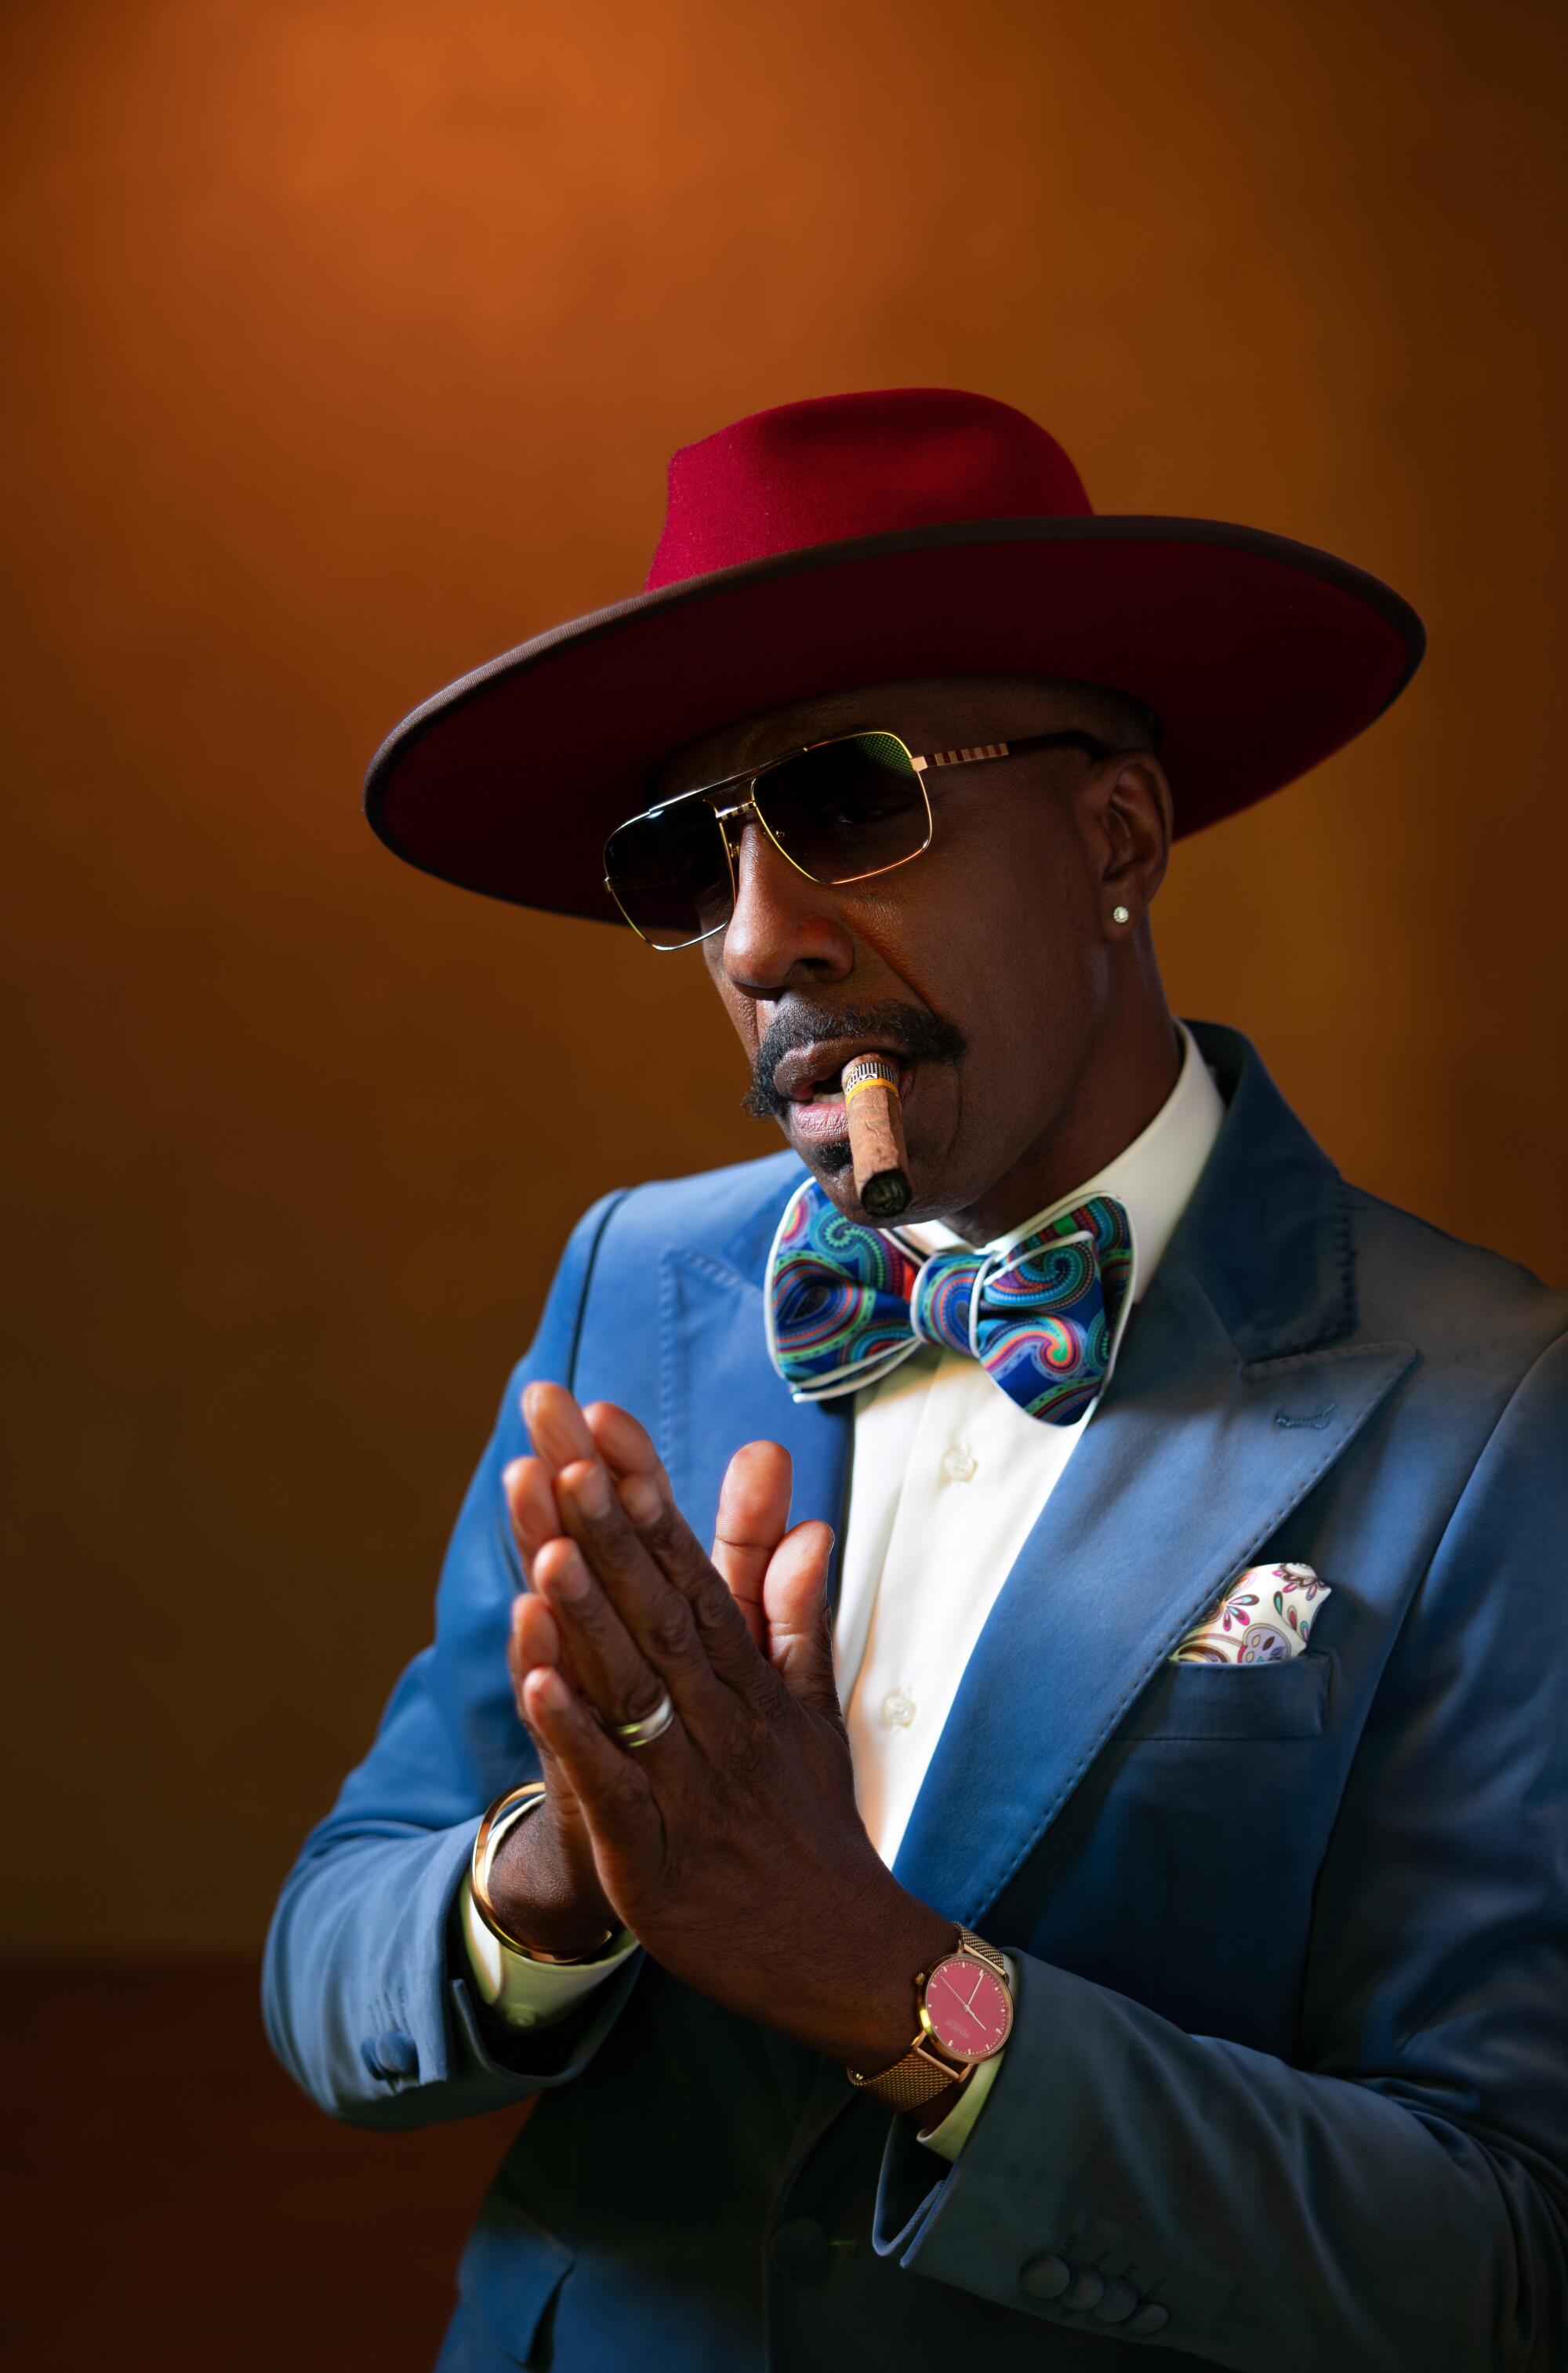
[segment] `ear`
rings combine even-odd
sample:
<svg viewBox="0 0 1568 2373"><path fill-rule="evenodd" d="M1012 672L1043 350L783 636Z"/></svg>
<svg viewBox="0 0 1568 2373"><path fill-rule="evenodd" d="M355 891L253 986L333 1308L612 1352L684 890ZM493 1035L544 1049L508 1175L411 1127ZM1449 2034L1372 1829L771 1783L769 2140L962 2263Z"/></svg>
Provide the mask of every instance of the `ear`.
<svg viewBox="0 0 1568 2373"><path fill-rule="evenodd" d="M1164 878L1173 833L1173 807L1168 783L1159 761L1150 753L1138 751L1105 766L1093 785L1104 924L1117 937L1131 935L1142 925ZM1127 909L1126 923L1112 922L1117 907Z"/></svg>

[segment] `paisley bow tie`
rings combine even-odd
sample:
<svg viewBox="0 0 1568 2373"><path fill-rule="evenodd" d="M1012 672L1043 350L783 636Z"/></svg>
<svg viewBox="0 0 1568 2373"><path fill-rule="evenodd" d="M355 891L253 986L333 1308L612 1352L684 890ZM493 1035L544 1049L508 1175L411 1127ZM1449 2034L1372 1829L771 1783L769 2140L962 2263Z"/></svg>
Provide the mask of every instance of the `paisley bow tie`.
<svg viewBox="0 0 1568 2373"><path fill-rule="evenodd" d="M927 1341L975 1358L1021 1409L1049 1423L1070 1424L1085 1413L1105 1385L1132 1279L1132 1248L1127 1210L1110 1197L1093 1195L1003 1251L981 1252L960 1246L923 1256L895 1232L877 1231L842 1218L816 1180L807 1180L787 1205L771 1254L766 1292L770 1354L797 1402L830 1397L871 1384Z"/></svg>

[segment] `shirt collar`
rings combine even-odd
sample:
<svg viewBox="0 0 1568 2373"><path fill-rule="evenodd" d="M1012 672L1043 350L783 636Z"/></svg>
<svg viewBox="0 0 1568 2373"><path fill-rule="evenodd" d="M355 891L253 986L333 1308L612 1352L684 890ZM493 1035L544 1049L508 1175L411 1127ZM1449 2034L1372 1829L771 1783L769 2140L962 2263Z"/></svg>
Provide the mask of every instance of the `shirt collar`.
<svg viewBox="0 0 1568 2373"><path fill-rule="evenodd" d="M1115 1198L1130 1214L1134 1251L1133 1301L1141 1299L1163 1257L1219 1134L1225 1109L1213 1075L1185 1023L1178 1023L1183 1058L1177 1082L1164 1105L1136 1138L1085 1182L1015 1228L989 1242L984 1250L1006 1250L1036 1229L1097 1193ZM923 1254L963 1245L967 1241L938 1221L902 1228L897 1233Z"/></svg>

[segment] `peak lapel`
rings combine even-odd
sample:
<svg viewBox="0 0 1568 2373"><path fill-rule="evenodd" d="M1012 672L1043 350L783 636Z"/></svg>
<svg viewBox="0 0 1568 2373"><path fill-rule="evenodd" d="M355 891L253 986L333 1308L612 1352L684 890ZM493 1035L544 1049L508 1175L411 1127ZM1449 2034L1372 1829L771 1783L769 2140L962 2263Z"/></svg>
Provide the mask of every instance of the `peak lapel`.
<svg viewBox="0 0 1568 2373"><path fill-rule="evenodd" d="M1098 1751L1176 1643L1328 1471L1415 1359L1411 1347L1355 1341L1353 1261L1338 1175L1274 1090L1255 1053L1234 1034L1197 1024L1201 1046L1229 1092L1227 1117L1203 1178L1156 1279L1131 1323L1115 1374L1003 1589L966 1671L897 1858L897 1875L911 1890L963 1923L976 1923L1035 1847Z"/></svg>
<svg viewBox="0 0 1568 2373"><path fill-rule="evenodd" d="M1414 1359L1407 1346L1341 1347L1244 1368L1192 1277L1173 1262L1163 1268L1128 1335L1116 1385L1094 1417L1013 1569L970 1662L897 1859L900 1881L959 1922L975 1924L1043 1835L1078 1781L1176 1643L1330 1467Z"/></svg>

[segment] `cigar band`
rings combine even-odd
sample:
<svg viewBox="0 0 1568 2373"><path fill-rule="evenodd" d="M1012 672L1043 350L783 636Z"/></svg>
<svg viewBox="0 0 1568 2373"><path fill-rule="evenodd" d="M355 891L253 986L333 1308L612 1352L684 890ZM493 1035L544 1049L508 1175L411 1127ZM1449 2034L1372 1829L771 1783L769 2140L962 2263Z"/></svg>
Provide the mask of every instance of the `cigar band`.
<svg viewBox="0 0 1568 2373"><path fill-rule="evenodd" d="M891 1065L856 1070L854 1077L844 1079L842 1089L846 1103L856 1095L869 1089L880 1087L887 1089L896 1095L899 1092L896 1073Z"/></svg>

